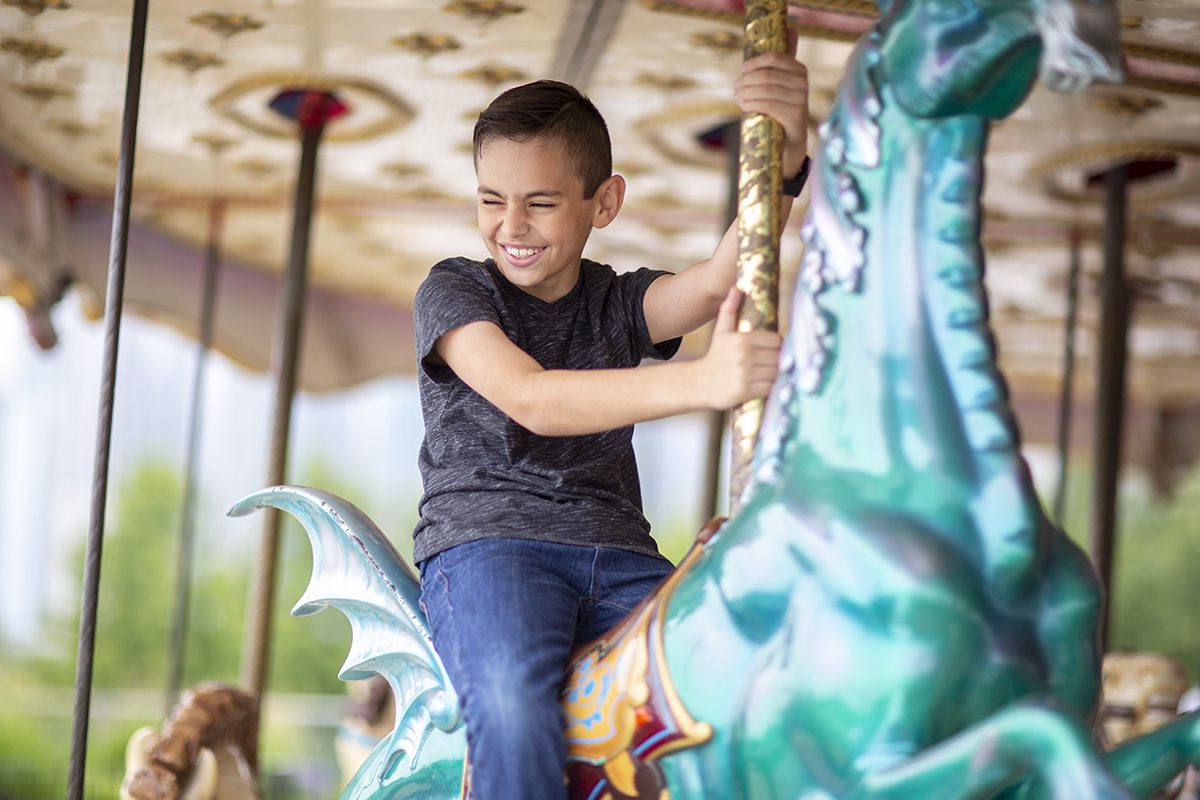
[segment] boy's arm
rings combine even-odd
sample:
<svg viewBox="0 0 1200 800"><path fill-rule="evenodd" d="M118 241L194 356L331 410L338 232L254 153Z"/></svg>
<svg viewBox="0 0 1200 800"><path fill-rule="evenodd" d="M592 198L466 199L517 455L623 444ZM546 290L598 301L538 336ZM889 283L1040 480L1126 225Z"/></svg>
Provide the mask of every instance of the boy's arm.
<svg viewBox="0 0 1200 800"><path fill-rule="evenodd" d="M765 396L775 380L780 337L770 332L738 333L735 329L740 294L731 290L720 308L713 340L705 356L692 362L670 363L645 369L548 370L510 341L499 327L487 321L472 322L445 333L437 340L433 351L465 383L523 427L537 434L548 436L586 435L619 428L635 423L697 410L729 408L752 398Z"/></svg>
<svg viewBox="0 0 1200 800"><path fill-rule="evenodd" d="M712 319L736 277L738 240L736 220L727 230L710 258L696 263L673 275L666 275L654 281L645 293L644 310L651 341L660 342L691 332ZM772 53L758 56L745 62L742 74L735 83L735 97L743 113L763 113L775 119L784 127L785 139L782 167L784 176L790 177L799 171L807 152L807 75L805 67L791 55ZM780 211L780 219L786 222L794 198L784 195Z"/></svg>

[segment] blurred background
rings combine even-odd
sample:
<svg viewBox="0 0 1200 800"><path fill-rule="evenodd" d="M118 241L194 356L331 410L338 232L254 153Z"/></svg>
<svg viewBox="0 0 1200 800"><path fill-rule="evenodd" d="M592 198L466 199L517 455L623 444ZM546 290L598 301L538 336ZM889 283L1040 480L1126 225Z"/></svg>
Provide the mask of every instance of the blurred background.
<svg viewBox="0 0 1200 800"><path fill-rule="evenodd" d="M587 91L610 122L618 171L630 182L620 221L594 236L587 255L618 268L679 268L708 254L729 217L731 86L741 60L741 5L727 0L464 0L425 2L370 0L160 0L151 5L118 370L86 796L116 797L125 742L139 725L159 725L165 711L172 606L179 590L176 562L197 361L205 358L196 455L195 537L182 684L238 678L261 520L223 516L234 501L266 484L274 383L268 372L277 335L300 146L294 126L268 108L280 90L296 86L334 93L348 110L328 124L320 152L288 481L330 489L358 504L408 553L420 487L415 461L422 433L413 369L410 298L431 265L447 255L484 256L475 228L470 133L476 114L499 90L540 76L569 80ZM1191 0L1120 0L1128 82L1066 97L1038 89L1018 112L995 127L988 159L984 234L993 325L1035 478L1049 507L1064 489L1064 526L1086 546L1090 527L1104 207L1096 176L1122 159L1161 165L1130 187L1125 286L1131 321L1110 648L1151 650L1181 659L1194 683L1200 666L1200 171L1200 6ZM0 798L61 798L64 792L103 340L102 316L129 29L129 4L97 0L3 0L0 23ZM284 528L263 742L267 797L328 797L340 786L331 743L348 701L336 674L348 645L348 624L335 612L298 620L286 616L309 576L309 547L297 528ZM710 511L710 418L694 415L640 426L635 437L648 515L664 553L678 559ZM791 6L810 76L814 142L853 43L878 12L871 1L813 0ZM1067 331L1076 333L1064 484L1060 479L1060 406ZM198 346L207 252L219 263L209 353ZM800 208L784 236L784 287L798 264ZM681 358L704 351L706 331L689 338Z"/></svg>

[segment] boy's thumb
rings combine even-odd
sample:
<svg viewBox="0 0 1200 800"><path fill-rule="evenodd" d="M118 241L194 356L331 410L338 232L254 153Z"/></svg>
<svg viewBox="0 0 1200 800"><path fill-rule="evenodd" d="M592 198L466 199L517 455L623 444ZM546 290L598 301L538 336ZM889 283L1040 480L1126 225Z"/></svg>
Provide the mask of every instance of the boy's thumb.
<svg viewBox="0 0 1200 800"><path fill-rule="evenodd" d="M730 289L718 310L715 326L714 333L728 333L736 330L742 294L735 286Z"/></svg>

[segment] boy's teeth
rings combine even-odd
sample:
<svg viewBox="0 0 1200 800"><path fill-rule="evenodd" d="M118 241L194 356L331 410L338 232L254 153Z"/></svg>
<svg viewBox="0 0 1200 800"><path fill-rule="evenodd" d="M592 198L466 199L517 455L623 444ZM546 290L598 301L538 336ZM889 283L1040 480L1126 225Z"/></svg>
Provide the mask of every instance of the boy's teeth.
<svg viewBox="0 0 1200 800"><path fill-rule="evenodd" d="M505 248L512 256L519 258L527 258L539 251L533 248L517 248L507 247Z"/></svg>

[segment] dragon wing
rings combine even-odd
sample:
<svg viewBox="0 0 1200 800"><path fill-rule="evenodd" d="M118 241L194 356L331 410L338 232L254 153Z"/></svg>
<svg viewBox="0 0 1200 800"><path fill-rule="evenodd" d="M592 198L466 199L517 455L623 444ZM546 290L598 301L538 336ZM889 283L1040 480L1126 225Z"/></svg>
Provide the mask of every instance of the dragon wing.
<svg viewBox="0 0 1200 800"><path fill-rule="evenodd" d="M275 486L250 494L231 507L229 516L243 516L267 506L288 512L304 526L313 549L312 574L307 588L291 612L294 616L308 615L333 605L350 621L352 636L350 651L338 675L345 680L363 679L377 672L389 682L396 700L396 724L386 744L390 751L383 762L394 769L406 755L410 771L416 768L420 749L434 727L449 732L460 726L462 718L459 698L432 643L426 616L419 604L420 581L379 528L358 507L330 493L299 486Z"/></svg>

